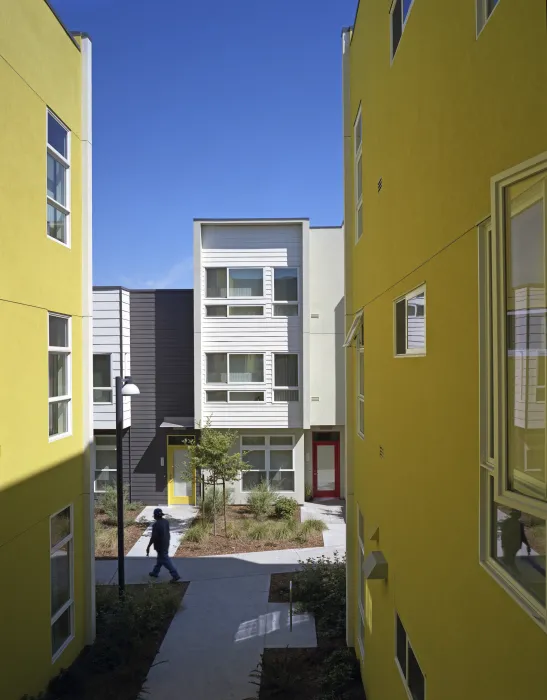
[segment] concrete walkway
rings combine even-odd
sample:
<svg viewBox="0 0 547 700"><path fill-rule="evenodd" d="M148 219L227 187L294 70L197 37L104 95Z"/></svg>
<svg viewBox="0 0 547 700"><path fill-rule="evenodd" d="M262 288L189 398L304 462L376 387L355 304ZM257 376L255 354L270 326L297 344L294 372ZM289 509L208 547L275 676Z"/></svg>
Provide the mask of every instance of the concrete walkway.
<svg viewBox="0 0 547 700"><path fill-rule="evenodd" d="M160 506L169 520L171 537L169 551L169 556L174 556L177 550L183 536L190 526L198 512L198 508L190 505L180 505L176 506ZM127 555L127 557L146 557L146 549L150 540L153 521L153 511L157 506L146 506L136 519L137 521L149 523L149 526L132 548Z"/></svg>
<svg viewBox="0 0 547 700"><path fill-rule="evenodd" d="M324 544L327 547L345 547L346 541L345 508L345 502L333 499L320 499L312 502L308 502L303 505L301 509L301 517L302 521L310 519L320 519L326 522L328 529L323 532Z"/></svg>

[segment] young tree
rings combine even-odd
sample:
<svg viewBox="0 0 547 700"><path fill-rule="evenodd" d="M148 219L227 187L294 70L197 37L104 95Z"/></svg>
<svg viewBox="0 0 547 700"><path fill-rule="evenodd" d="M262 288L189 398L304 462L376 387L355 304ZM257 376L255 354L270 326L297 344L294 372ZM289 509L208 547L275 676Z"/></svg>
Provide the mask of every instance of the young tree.
<svg viewBox="0 0 547 700"><path fill-rule="evenodd" d="M213 487L213 531L216 536L216 488L218 484L222 486L224 524L226 533L227 528L226 505L226 483L239 480L244 472L252 467L243 460L244 455L233 448L240 436L236 430L211 428L209 418L206 423L201 429L201 436L199 441L189 447L190 458L188 464L188 479L194 479L195 472L203 474L205 484Z"/></svg>

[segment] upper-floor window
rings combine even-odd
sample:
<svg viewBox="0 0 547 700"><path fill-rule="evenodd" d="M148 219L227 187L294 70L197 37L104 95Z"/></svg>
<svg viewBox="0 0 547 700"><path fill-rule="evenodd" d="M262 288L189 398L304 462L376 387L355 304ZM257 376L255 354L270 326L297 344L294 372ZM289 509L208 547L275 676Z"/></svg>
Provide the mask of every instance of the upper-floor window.
<svg viewBox="0 0 547 700"><path fill-rule="evenodd" d="M48 317L48 357L49 389L49 434L50 438L63 436L69 434L71 427L71 329L70 318L56 314L50 313Z"/></svg>
<svg viewBox="0 0 547 700"><path fill-rule="evenodd" d="M477 4L476 19L477 17L477 37L484 27L500 0L476 0Z"/></svg>
<svg viewBox="0 0 547 700"><path fill-rule="evenodd" d="M264 382L264 356L259 354L206 353L206 383L260 383Z"/></svg>
<svg viewBox="0 0 547 700"><path fill-rule="evenodd" d="M274 316L298 316L298 268L274 268L273 273L274 301Z"/></svg>
<svg viewBox="0 0 547 700"><path fill-rule="evenodd" d="M362 322L357 337L357 431L360 437L364 437L364 332L363 325Z"/></svg>
<svg viewBox="0 0 547 700"><path fill-rule="evenodd" d="M208 317L249 316L264 316L264 306L258 306L236 305L231 306L223 305L206 305L206 316Z"/></svg>
<svg viewBox="0 0 547 700"><path fill-rule="evenodd" d="M47 235L52 238L64 244L69 246L70 190L70 134L68 130L49 110L47 116Z"/></svg>
<svg viewBox="0 0 547 700"><path fill-rule="evenodd" d="M481 363L481 559L485 567L535 619L547 625L546 527L547 517L547 434L545 404L545 366L547 350L547 308L545 260L547 245L546 218L547 160L541 156L494 178L494 201L499 202L492 220L479 228L481 297L480 333Z"/></svg>
<svg viewBox="0 0 547 700"><path fill-rule="evenodd" d="M298 358L298 354L274 354L274 401L285 402L299 400L299 381Z"/></svg>
<svg viewBox="0 0 547 700"><path fill-rule="evenodd" d="M95 450L96 454L95 477L95 492L98 493L104 492L107 486L116 486L117 460L116 435L112 434L104 434L102 435L95 435Z"/></svg>
<svg viewBox="0 0 547 700"><path fill-rule="evenodd" d="M263 268L206 268L206 298L263 297Z"/></svg>
<svg viewBox="0 0 547 700"><path fill-rule="evenodd" d="M392 60L395 55L405 27L411 7L412 7L414 0L394 0L392 5L390 18L391 28L391 56Z"/></svg>
<svg viewBox="0 0 547 700"><path fill-rule="evenodd" d="M359 108L354 127L354 171L355 193L355 209L354 213L355 221L355 241L357 242L361 237L363 229L363 193L362 170L362 115L361 108Z"/></svg>
<svg viewBox="0 0 547 700"><path fill-rule="evenodd" d="M111 354L93 354L93 399L94 403L112 404L113 396L111 368Z"/></svg>
<svg viewBox="0 0 547 700"><path fill-rule="evenodd" d="M425 308L426 304L425 285L414 290L395 302L395 354L399 356L425 354L426 350L426 323Z"/></svg>

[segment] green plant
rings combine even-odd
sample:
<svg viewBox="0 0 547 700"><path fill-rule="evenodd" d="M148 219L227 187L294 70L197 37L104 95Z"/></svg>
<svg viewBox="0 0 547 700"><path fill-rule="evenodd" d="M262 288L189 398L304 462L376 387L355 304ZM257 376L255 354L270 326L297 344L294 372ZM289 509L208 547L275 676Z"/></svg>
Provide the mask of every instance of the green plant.
<svg viewBox="0 0 547 700"><path fill-rule="evenodd" d="M205 489L202 505L202 517L213 522L214 515L219 516L223 514L225 505L230 505L233 501L233 489L228 487L225 490L223 498L221 494L213 492L213 487L207 486Z"/></svg>
<svg viewBox="0 0 547 700"><path fill-rule="evenodd" d="M288 655L277 659L273 662L264 663L264 657L259 663L256 669L250 673L251 683L257 686L261 689L267 689L269 698L279 698L294 697L294 689L301 683L302 677L300 659L296 656Z"/></svg>
<svg viewBox="0 0 547 700"><path fill-rule="evenodd" d="M336 700L344 697L345 692L352 683L360 677L359 661L357 659L353 650L346 647L332 651L321 666L321 671L319 677L319 683L322 692L317 700Z"/></svg>
<svg viewBox="0 0 547 700"><path fill-rule="evenodd" d="M307 535L313 533L318 533L323 531L327 529L327 525L324 521L319 519L312 518L305 520L302 524L302 532Z"/></svg>
<svg viewBox="0 0 547 700"><path fill-rule="evenodd" d="M95 546L97 550L108 550L116 548L117 536L117 530L112 527L104 527L102 523L96 520L95 525Z"/></svg>
<svg viewBox="0 0 547 700"><path fill-rule="evenodd" d="M301 570L295 574L294 582L295 586L295 597L299 602L299 607L303 610L314 614L318 635L325 637L345 637L346 609L346 567L345 556L339 556L336 552L333 559L329 559L324 555L315 559L309 559L303 562Z"/></svg>
<svg viewBox="0 0 547 700"><path fill-rule="evenodd" d="M275 540L292 540L296 538L300 528L300 524L293 519L291 520L282 520L281 522L273 523L274 528L272 533Z"/></svg>
<svg viewBox="0 0 547 700"><path fill-rule="evenodd" d="M206 540L210 536L212 529L211 525L207 522L202 520L198 520L189 528L185 535L184 539L189 542L200 543Z"/></svg>
<svg viewBox="0 0 547 700"><path fill-rule="evenodd" d="M113 525L117 524L117 488L112 485L106 485L105 491L98 496L95 505L96 512L106 516L106 522ZM124 486L123 492L124 514L140 511L144 508L144 504L139 502L129 502L129 495L128 487ZM128 524L127 520L132 520L124 517L124 525L127 526Z"/></svg>
<svg viewBox="0 0 547 700"><path fill-rule="evenodd" d="M271 516L274 511L275 506L278 496L276 492L271 490L269 486L266 482L261 482L252 488L247 498L247 507L256 519L263 520Z"/></svg>
<svg viewBox="0 0 547 700"><path fill-rule="evenodd" d="M260 521L256 522L250 522L247 528L247 535L249 539L258 541L259 540L269 540L274 539L274 534L273 523L265 521Z"/></svg>
<svg viewBox="0 0 547 700"><path fill-rule="evenodd" d="M306 484L305 489L305 502L309 502L313 500L313 490L311 486Z"/></svg>
<svg viewBox="0 0 547 700"><path fill-rule="evenodd" d="M285 496L279 496L276 501L274 506L274 510L276 517L284 519L294 519L294 518L298 511L298 502L293 498Z"/></svg>

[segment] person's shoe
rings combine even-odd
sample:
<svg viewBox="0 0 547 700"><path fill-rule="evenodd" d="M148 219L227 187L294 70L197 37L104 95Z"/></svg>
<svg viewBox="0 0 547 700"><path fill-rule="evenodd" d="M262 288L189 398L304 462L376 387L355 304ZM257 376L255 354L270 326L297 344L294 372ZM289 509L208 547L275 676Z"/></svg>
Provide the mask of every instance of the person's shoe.
<svg viewBox="0 0 547 700"><path fill-rule="evenodd" d="M177 577L172 577L172 580L171 578L170 583L177 583L181 579L180 575L175 576Z"/></svg>
<svg viewBox="0 0 547 700"><path fill-rule="evenodd" d="M153 573L155 572L151 572L150 571L149 576L156 579L158 578L158 574Z"/></svg>

